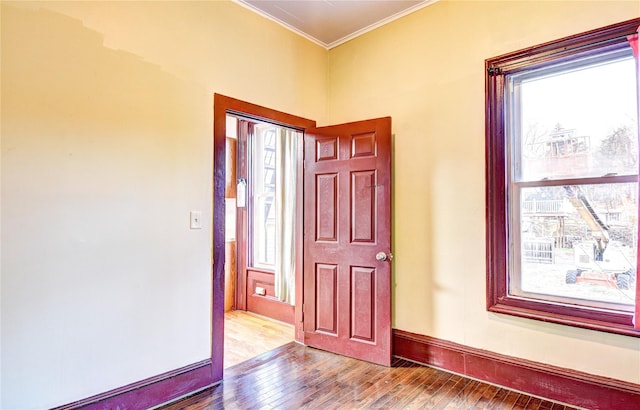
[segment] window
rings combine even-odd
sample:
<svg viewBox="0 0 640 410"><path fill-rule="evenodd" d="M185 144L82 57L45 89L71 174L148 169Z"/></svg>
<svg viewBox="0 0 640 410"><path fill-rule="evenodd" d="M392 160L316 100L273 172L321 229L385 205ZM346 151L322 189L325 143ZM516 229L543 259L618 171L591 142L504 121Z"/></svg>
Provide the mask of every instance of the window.
<svg viewBox="0 0 640 410"><path fill-rule="evenodd" d="M276 245L276 213L274 197L276 190L276 137L277 127L269 124L256 124L254 133L250 137L249 141L250 149L250 166L251 170L250 187L253 200L250 205L251 211L251 224L253 233L251 244L251 258L252 266L273 270L275 265Z"/></svg>
<svg viewBox="0 0 640 410"><path fill-rule="evenodd" d="M630 40L640 24L637 19L487 60L486 65L487 128L486 143L487 219L487 306L490 311L630 335L640 335L633 325L637 294L638 216L638 66Z"/></svg>

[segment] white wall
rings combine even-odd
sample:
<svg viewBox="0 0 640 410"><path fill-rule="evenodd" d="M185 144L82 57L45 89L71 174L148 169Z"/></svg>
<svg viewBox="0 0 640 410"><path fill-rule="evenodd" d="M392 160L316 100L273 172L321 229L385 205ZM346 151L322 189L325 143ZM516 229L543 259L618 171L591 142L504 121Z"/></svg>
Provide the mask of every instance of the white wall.
<svg viewBox="0 0 640 410"><path fill-rule="evenodd" d="M211 318L212 105L214 91L306 117L325 118L326 50L231 2L110 2L14 3L2 1L1 219L2 409L46 408L68 403L211 357ZM204 230L189 230L189 210L202 210Z"/></svg>

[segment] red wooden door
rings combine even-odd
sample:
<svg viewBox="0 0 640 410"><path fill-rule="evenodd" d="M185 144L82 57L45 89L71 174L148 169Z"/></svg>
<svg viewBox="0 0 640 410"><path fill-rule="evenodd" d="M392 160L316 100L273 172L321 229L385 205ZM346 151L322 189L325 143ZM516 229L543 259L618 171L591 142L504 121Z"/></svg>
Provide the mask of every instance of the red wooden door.
<svg viewBox="0 0 640 410"><path fill-rule="evenodd" d="M305 130L304 215L304 295L303 300L304 344L328 351L388 366L391 362L391 265L390 261L391 241L391 117Z"/></svg>

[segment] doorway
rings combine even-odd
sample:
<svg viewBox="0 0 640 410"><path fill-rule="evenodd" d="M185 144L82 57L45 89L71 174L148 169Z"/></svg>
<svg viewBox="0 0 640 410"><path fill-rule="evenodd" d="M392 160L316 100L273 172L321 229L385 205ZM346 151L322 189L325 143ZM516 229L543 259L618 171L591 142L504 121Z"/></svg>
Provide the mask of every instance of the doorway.
<svg viewBox="0 0 640 410"><path fill-rule="evenodd" d="M389 366L391 361L391 118L387 117L317 128L314 121L220 95L214 94L213 273L212 334L212 356L214 380L221 380L224 354L224 272L227 258L225 254L226 120L228 114L304 131L304 175L298 191L303 191L304 217L303 236L296 243L296 255L303 255L305 269L296 268L294 318L295 340L306 345Z"/></svg>
<svg viewBox="0 0 640 410"><path fill-rule="evenodd" d="M314 121L277 111L218 94L214 94L214 141L213 148L214 152L213 217L213 232L212 301L212 318L211 355L213 366L213 380L217 381L222 379L224 352L225 272L227 262L225 234L226 216L226 204L225 197L227 186L226 174L228 170L226 147L227 129L227 115L236 115L252 119L257 119L302 130L316 126ZM298 275L295 279L295 294L294 319L295 341L303 341L302 318L302 278ZM301 270L296 273L301 276Z"/></svg>
<svg viewBox="0 0 640 410"><path fill-rule="evenodd" d="M302 160L303 134L300 130L238 115L228 114L226 118L227 130L226 144L225 229L226 242L225 293L225 310L240 310L254 313L294 325L295 290L296 276L301 268L302 254L299 245L302 241Z"/></svg>
<svg viewBox="0 0 640 410"><path fill-rule="evenodd" d="M295 277L302 255L297 253L302 234L302 183L302 134L299 130L239 115L226 114L225 245L225 368L294 340Z"/></svg>

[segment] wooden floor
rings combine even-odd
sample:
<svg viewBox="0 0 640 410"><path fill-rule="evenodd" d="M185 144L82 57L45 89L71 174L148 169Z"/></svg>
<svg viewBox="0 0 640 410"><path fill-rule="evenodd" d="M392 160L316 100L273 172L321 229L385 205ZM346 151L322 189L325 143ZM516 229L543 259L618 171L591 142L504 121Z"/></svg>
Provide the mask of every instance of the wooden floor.
<svg viewBox="0 0 640 410"><path fill-rule="evenodd" d="M310 348L292 342L225 370L223 380L220 384L171 405L165 406L162 410L247 409L470 409L549 409L558 410L571 408L448 373L400 359L395 359L392 366L388 368Z"/></svg>
<svg viewBox="0 0 640 410"><path fill-rule="evenodd" d="M290 342L294 340L294 327L291 325L243 311L231 311L225 313L224 362L224 367L227 368L250 359L256 356L269 351Z"/></svg>

